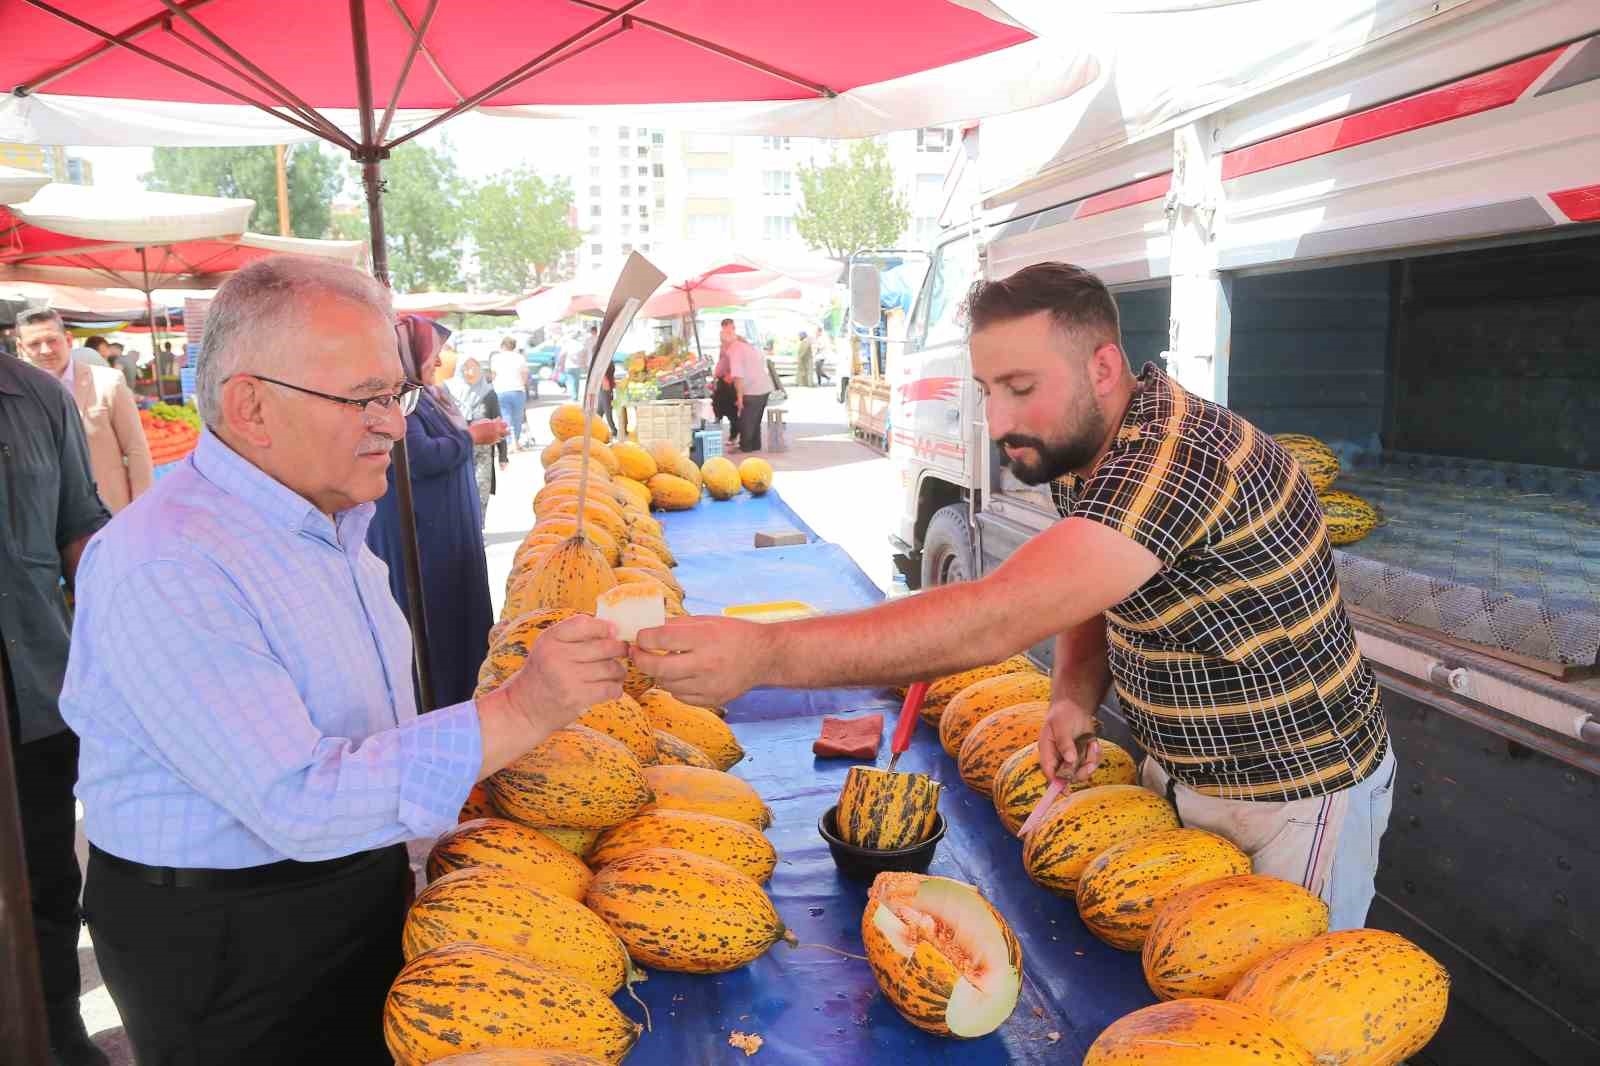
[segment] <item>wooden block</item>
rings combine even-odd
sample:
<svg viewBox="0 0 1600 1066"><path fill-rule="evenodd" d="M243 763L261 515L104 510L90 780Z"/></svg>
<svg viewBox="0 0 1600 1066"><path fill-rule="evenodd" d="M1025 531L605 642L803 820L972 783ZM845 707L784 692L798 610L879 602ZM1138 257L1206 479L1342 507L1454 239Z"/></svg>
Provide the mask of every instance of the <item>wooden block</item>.
<svg viewBox="0 0 1600 1066"><path fill-rule="evenodd" d="M766 547L798 545L806 543L806 535L801 531L790 529L759 531L754 535L754 546L758 548Z"/></svg>

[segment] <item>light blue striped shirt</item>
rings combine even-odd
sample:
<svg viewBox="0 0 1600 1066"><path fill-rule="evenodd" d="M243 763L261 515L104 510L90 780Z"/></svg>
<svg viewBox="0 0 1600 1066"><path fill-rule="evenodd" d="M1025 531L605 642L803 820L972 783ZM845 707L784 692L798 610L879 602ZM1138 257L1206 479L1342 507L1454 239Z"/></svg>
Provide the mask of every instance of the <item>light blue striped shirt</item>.
<svg viewBox="0 0 1600 1066"><path fill-rule="evenodd" d="M373 503L342 512L334 521L206 431L192 457L117 516L86 548L76 577L77 611L60 711L82 741L78 787L88 839L106 852L145 864L186 868L239 868L286 859L321 860L441 832L454 823L483 760L476 706L470 701L418 717L414 705L409 628L389 589L386 566L364 545Z"/></svg>

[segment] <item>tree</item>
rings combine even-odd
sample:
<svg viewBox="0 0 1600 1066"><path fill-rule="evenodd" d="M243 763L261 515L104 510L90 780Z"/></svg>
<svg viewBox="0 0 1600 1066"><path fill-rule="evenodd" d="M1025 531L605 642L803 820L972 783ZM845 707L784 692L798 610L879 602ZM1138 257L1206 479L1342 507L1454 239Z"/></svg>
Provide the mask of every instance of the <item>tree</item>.
<svg viewBox="0 0 1600 1066"><path fill-rule="evenodd" d="M152 171L140 177L147 188L157 191L254 199L256 205L250 221L251 231L276 235L279 231L275 149L271 146L226 148L154 148ZM330 204L343 182L338 159L312 143L289 147L286 165L291 231L294 236L324 238L330 226Z"/></svg>
<svg viewBox="0 0 1600 1066"><path fill-rule="evenodd" d="M811 247L820 249L833 258L843 258L860 249L894 244L911 221L907 198L895 190L893 171L884 145L870 139L852 143L844 160L836 159L824 166L800 165L798 172L803 200L796 217L797 232Z"/></svg>
<svg viewBox="0 0 1600 1066"><path fill-rule="evenodd" d="M572 187L564 179L548 182L526 167L505 171L477 188L473 196L472 229L478 264L478 281L482 289L520 294L561 276L567 253L576 248L582 237L569 221L573 203Z"/></svg>
<svg viewBox="0 0 1600 1066"><path fill-rule="evenodd" d="M411 141L399 147L383 165L384 191L382 202L389 272L395 292L463 289L464 240L468 227L465 211L472 190L458 174L449 141L442 139L439 148L430 148ZM334 234L345 239L371 239L364 202L360 211L334 217ZM359 168L353 168L352 179L360 189Z"/></svg>

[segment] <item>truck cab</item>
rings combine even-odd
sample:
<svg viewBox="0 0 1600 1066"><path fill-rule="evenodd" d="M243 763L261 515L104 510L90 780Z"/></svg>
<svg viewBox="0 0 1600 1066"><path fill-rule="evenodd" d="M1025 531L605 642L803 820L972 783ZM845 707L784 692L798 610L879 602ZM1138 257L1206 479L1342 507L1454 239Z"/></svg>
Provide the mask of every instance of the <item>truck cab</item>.
<svg viewBox="0 0 1600 1066"><path fill-rule="evenodd" d="M1353 60L1272 85L1150 136L1054 154L1047 165L998 183L979 178L985 153L1006 156L1017 143L1074 143L1058 116L1012 116L971 129L951 184L965 187L910 315L904 350L891 356L890 449L904 497L891 551L914 589L986 575L1062 513L1053 487L1021 485L997 461L967 356L960 303L975 278L999 279L1031 263L1063 259L1097 272L1118 298L1124 346L1134 370L1154 361L1192 393L1228 405L1266 432L1312 434L1338 452L1342 471L1333 486L1376 504L1385 522L1366 539L1334 550L1344 601L1379 680L1401 769L1369 924L1402 932L1441 959L1454 979L1446 1027L1416 1062L1600 1063L1600 927L1592 915L1600 884L1600 596L1600 12L1575 0L1514 2L1457 9L1455 17L1375 45ZM1109 734L1121 733L1114 695L1101 712Z"/></svg>

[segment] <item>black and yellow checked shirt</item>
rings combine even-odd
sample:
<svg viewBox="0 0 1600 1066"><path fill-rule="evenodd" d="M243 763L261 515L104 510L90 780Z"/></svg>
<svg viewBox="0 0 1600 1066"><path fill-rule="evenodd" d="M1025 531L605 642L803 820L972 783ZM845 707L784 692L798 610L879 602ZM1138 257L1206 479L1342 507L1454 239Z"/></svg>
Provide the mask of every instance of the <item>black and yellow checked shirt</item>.
<svg viewBox="0 0 1600 1066"><path fill-rule="evenodd" d="M1147 365L1112 448L1088 478L1070 487L1061 512L1116 528L1157 556L1164 567L1140 589L1106 612L1110 669L1122 708L1137 740L1175 779L1203 793L1228 799L1300 800L1347 788L1371 773L1386 752L1387 733L1374 676L1361 655L1341 599L1321 509L1308 479L1271 437L1225 408L1190 395L1153 365Z"/></svg>

